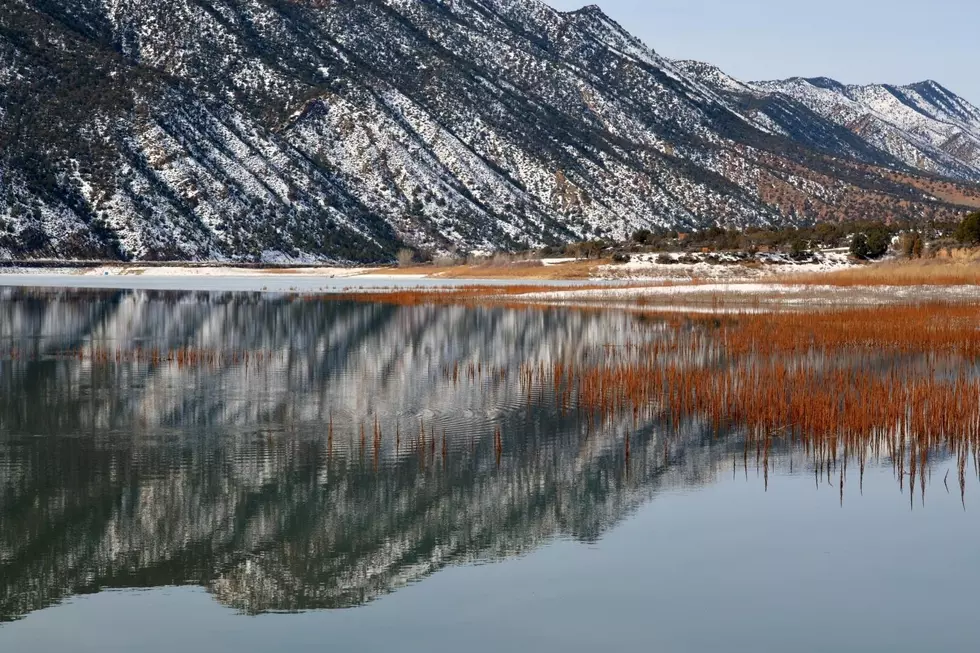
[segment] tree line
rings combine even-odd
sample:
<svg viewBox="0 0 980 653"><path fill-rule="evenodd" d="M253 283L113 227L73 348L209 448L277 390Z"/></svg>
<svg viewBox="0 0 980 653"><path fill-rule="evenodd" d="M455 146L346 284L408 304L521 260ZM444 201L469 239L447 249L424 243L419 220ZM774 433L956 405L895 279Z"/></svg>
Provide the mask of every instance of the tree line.
<svg viewBox="0 0 980 653"><path fill-rule="evenodd" d="M930 221L924 224L906 220L891 222L858 220L836 223L825 222L803 227L752 227L734 229L717 226L686 232L673 229L638 229L627 240L595 239L544 248L539 252L545 256L564 256L584 258L612 257L625 260L631 254L665 252L742 252L752 254L760 252L781 252L800 259L809 258L814 250L847 249L855 259L872 260L880 258L893 249L910 258L919 258L943 247L962 246L980 246L980 211L969 215L961 221Z"/></svg>

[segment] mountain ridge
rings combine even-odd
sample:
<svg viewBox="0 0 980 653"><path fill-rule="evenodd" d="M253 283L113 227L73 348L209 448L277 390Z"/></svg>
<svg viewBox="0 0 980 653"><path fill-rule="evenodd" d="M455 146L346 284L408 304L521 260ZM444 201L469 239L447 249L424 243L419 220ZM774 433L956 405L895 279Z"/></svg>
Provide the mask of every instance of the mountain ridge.
<svg viewBox="0 0 980 653"><path fill-rule="evenodd" d="M0 257L382 261L404 246L435 251L515 249L596 237L623 238L637 228L747 227L857 218L952 220L980 201L979 110L936 83L909 85L905 110L881 91L831 98L810 83L739 82L712 65L665 59L593 5L566 13L532 0L370 0L343 3L293 0L12 0L0 13Z"/></svg>

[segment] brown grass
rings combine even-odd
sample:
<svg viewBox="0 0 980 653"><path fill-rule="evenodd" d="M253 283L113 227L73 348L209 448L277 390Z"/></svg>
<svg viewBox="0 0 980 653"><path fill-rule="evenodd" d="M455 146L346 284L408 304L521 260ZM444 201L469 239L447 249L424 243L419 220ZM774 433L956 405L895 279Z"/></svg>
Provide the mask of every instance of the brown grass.
<svg viewBox="0 0 980 653"><path fill-rule="evenodd" d="M779 276L774 282L782 284L822 285L854 287L861 286L914 286L933 285L937 286L976 285L980 284L980 264L971 256L953 259L941 258L893 261L871 264L829 272Z"/></svg>
<svg viewBox="0 0 980 653"><path fill-rule="evenodd" d="M328 300L391 304L403 306L442 305L491 306L521 309L548 307L547 303L535 302L521 296L525 295L555 291L556 287L552 285L537 285L533 284L523 284L490 286L483 284L463 285L455 287L431 288L414 288L364 291L347 289L338 293L303 295L303 301L319 301ZM576 291L602 290L609 287L597 284L581 284L574 287ZM598 303L589 308L593 310L602 310L602 305ZM584 307L575 307L579 310L588 310Z"/></svg>
<svg viewBox="0 0 980 653"><path fill-rule="evenodd" d="M545 266L540 260L516 261L505 265L489 263L467 264L445 267L427 265L404 268L383 268L371 270L367 273L380 273L396 275L408 275L447 279L511 279L534 280L586 280L592 278L597 272L599 267L611 263L608 259L580 261Z"/></svg>

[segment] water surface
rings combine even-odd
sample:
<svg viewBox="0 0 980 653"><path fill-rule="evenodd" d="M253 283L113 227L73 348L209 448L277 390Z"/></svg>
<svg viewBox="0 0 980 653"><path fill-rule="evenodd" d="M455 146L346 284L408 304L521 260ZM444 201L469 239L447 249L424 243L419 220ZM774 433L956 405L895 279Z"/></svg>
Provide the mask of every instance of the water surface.
<svg viewBox="0 0 980 653"><path fill-rule="evenodd" d="M860 482L791 442L774 442L762 461L736 424L722 431L695 413L679 421L658 413L613 412L598 420L536 373L559 360L586 366L637 344L675 337L676 325L624 312L367 304L248 293L44 290L6 290L0 302L0 651L174 651L360 650L451 651L645 649L676 651L974 650L980 636L971 601L980 575L975 474L960 492L955 458L937 450L912 490L888 458L874 457Z"/></svg>

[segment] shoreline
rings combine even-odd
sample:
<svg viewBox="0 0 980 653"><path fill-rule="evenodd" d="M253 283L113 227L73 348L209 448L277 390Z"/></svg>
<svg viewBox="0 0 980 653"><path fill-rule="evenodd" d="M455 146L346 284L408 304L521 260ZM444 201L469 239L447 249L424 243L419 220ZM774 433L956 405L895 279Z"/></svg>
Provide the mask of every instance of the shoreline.
<svg viewBox="0 0 980 653"><path fill-rule="evenodd" d="M606 282L637 283L745 282L779 278L788 274L819 273L853 267L837 261L832 265L803 263L788 264L784 261L763 264L731 261L710 263L705 261L658 263L651 257L639 257L628 263L615 263L611 259L547 258L520 260L503 264L489 262L441 266L429 264L405 267L385 266L347 266L324 264L275 264L208 262L150 262L124 263L108 261L0 261L0 284L24 277L42 278L53 277L73 279L65 285L77 285L76 277L257 278L290 277L321 280L360 279L401 281L426 279L436 281L481 283L501 281L518 284L560 281L587 283ZM19 280L10 285L24 285Z"/></svg>
<svg viewBox="0 0 980 653"><path fill-rule="evenodd" d="M218 264L120 264L78 268L0 268L0 287L92 290L206 292L260 292L417 303L500 303L533 305L653 308L676 305L766 307L795 307L847 305L888 305L932 302L953 303L980 302L980 265L895 260L871 264L839 264L831 266L771 265L761 268L738 265L612 265L602 260L547 259L504 266L469 265L450 267L383 268L312 266L230 266Z"/></svg>
<svg viewBox="0 0 980 653"><path fill-rule="evenodd" d="M271 296L289 295L317 299L344 301L370 301L403 305L512 306L678 312L688 310L716 313L780 310L814 310L838 307L877 307L922 304L980 304L980 286L825 286L769 283L723 283L648 285L610 281L528 281L414 278L399 280L383 277L351 277L325 283L322 279L284 276L268 279L261 277L194 277L166 276L92 277L72 275L18 275L17 284L0 274L0 290L189 292L198 293L262 293Z"/></svg>
<svg viewBox="0 0 980 653"><path fill-rule="evenodd" d="M0 288L29 288L132 291L257 292L307 294L355 294L359 292L380 292L401 290L440 291L476 286L490 287L569 288L603 285L622 287L629 285L625 281L607 280L556 280L501 278L472 279L468 278L453 279L410 275L397 275L370 273L342 276L279 273L275 274L103 274L25 273L5 274L0 271Z"/></svg>

